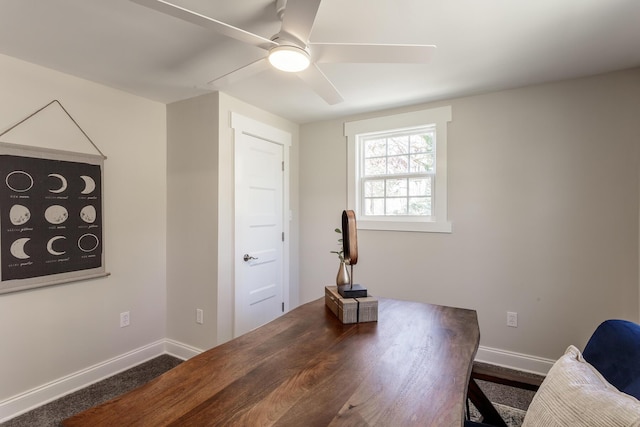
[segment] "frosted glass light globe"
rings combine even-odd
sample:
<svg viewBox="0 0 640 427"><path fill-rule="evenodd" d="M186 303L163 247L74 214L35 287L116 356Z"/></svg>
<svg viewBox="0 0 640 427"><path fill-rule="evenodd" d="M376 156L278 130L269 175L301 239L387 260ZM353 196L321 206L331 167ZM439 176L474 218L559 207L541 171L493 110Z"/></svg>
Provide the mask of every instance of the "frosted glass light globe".
<svg viewBox="0 0 640 427"><path fill-rule="evenodd" d="M271 49L268 59L272 66L280 70L287 72L297 72L305 70L310 64L310 58L308 53L304 50L294 46L282 45Z"/></svg>

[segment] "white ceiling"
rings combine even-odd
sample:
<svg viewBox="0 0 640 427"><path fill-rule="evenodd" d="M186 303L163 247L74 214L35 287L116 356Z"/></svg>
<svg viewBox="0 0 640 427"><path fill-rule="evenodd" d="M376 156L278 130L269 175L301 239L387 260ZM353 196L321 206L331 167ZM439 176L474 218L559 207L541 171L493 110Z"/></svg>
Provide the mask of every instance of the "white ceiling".
<svg viewBox="0 0 640 427"><path fill-rule="evenodd" d="M328 119L344 115L550 81L583 76L640 66L640 0L323 0L310 39L315 42L434 44L438 47L431 63L423 65L351 64L321 64L321 68L346 100L340 104L329 106L295 76L269 70L224 88L229 95L299 123ZM15 57L164 103L168 103L208 92L207 82L264 56L264 51L126 0L0 0L0 53ZM275 0L173 0L176 4L268 38L279 31L280 23L275 14Z"/></svg>

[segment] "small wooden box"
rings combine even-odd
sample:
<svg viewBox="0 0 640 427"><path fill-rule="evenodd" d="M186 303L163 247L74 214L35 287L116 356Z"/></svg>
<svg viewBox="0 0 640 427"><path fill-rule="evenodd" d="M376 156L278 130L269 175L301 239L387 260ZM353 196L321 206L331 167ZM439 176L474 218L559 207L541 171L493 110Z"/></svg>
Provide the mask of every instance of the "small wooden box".
<svg viewBox="0 0 640 427"><path fill-rule="evenodd" d="M358 302L354 299L343 299L339 294L337 290L337 286L325 286L325 304L338 318L342 323L346 324L357 323L358 319L357 317L358 311Z"/></svg>
<svg viewBox="0 0 640 427"><path fill-rule="evenodd" d="M344 298L338 293L337 286L325 286L325 304L338 318L342 323L347 324L365 322L377 321L378 305L377 299L371 296L360 298Z"/></svg>
<svg viewBox="0 0 640 427"><path fill-rule="evenodd" d="M356 298L359 304L358 309L358 322L368 322L377 321L378 317L378 300L372 296L368 296L363 298Z"/></svg>

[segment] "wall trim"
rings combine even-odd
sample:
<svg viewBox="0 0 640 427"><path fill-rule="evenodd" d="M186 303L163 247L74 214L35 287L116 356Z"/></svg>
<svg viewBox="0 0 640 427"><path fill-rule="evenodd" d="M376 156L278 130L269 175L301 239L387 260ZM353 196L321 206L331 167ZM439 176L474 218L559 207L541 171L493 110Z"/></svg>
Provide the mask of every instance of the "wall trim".
<svg viewBox="0 0 640 427"><path fill-rule="evenodd" d="M555 361L555 360L499 349L483 346L479 346L475 360L500 366L541 375L546 375Z"/></svg>
<svg viewBox="0 0 640 427"><path fill-rule="evenodd" d="M165 342L165 353L175 357L183 360L187 360L203 352L204 350L184 344L174 340L166 339Z"/></svg>
<svg viewBox="0 0 640 427"><path fill-rule="evenodd" d="M159 356L166 354L185 360L202 352L202 350L169 339L162 339L68 375L37 387L4 400L0 401L0 423L7 421L31 410L71 393Z"/></svg>

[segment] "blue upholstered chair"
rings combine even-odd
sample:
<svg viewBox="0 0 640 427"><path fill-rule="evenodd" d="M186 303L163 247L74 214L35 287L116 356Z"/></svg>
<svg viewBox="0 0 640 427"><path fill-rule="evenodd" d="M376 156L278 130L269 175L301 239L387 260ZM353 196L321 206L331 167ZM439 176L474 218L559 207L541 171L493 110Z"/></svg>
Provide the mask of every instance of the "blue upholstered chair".
<svg viewBox="0 0 640 427"><path fill-rule="evenodd" d="M599 325L587 344L583 352L583 357L605 377L605 379L619 390L640 400L640 325L624 320L608 320Z"/></svg>
<svg viewBox="0 0 640 427"><path fill-rule="evenodd" d="M607 320L598 326L589 340L583 352L584 359L600 372L605 379L619 390L640 400L640 325L629 321L621 320ZM467 421L464 427L494 425L478 423ZM495 425L505 425L498 422Z"/></svg>

